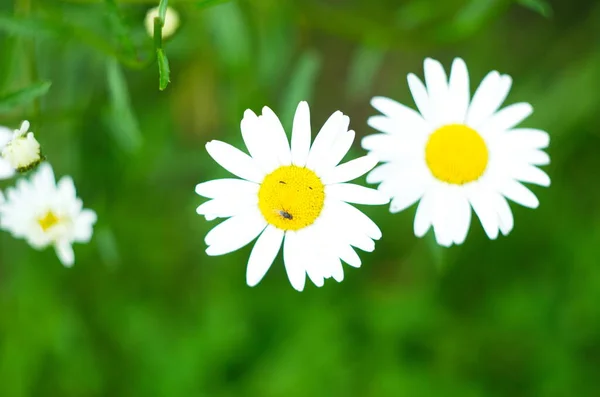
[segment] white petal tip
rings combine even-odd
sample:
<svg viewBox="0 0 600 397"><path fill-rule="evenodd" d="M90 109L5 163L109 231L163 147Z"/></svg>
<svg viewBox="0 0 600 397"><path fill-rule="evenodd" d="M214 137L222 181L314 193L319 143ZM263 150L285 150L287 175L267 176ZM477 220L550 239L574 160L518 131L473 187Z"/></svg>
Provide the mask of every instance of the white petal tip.
<svg viewBox="0 0 600 397"><path fill-rule="evenodd" d="M257 280L249 278L247 274L246 281L247 285L252 288L256 286L260 283L261 279Z"/></svg>
<svg viewBox="0 0 600 397"><path fill-rule="evenodd" d="M217 256L221 255L220 253L216 252L213 246L209 246L205 251L208 256Z"/></svg>
<svg viewBox="0 0 600 397"><path fill-rule="evenodd" d="M244 111L244 118L255 118L258 116L250 109L248 109Z"/></svg>

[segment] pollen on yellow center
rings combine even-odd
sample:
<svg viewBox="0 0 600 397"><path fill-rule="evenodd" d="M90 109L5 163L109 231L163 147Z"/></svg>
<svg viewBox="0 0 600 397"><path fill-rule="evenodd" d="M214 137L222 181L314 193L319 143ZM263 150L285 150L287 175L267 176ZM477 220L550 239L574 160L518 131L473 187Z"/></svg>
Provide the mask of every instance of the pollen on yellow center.
<svg viewBox="0 0 600 397"><path fill-rule="evenodd" d="M59 221L59 219L52 211L48 211L44 216L38 219L38 222L44 232L56 225Z"/></svg>
<svg viewBox="0 0 600 397"><path fill-rule="evenodd" d="M485 171L488 163L488 150L485 142L479 133L466 125L458 124L450 124L442 127L433 132L430 136L425 149L426 162L431 172L437 179L451 184L462 185L479 179Z"/></svg>
<svg viewBox="0 0 600 397"><path fill-rule="evenodd" d="M292 166L282 166L266 176L260 186L258 197L259 208L266 221L270 224L282 230L298 230L310 225L317 219L323 208L325 196L324 186L320 179L312 170L302 167Z"/></svg>

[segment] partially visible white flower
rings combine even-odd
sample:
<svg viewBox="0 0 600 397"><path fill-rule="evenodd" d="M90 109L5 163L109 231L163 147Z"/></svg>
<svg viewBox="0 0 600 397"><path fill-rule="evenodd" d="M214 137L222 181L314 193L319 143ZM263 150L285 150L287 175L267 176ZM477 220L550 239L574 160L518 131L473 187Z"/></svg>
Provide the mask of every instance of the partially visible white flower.
<svg viewBox="0 0 600 397"><path fill-rule="evenodd" d="M14 177L15 171L22 172L30 170L42 161L40 145L32 133L28 131L30 124L27 120L23 121L19 130L12 130L8 128L0 126L0 179L5 179Z"/></svg>
<svg viewBox="0 0 600 397"><path fill-rule="evenodd" d="M53 245L62 264L69 267L74 264L74 252L71 245L75 242L86 243L90 241L93 232L92 227L97 219L96 213L89 209L83 209L82 202L76 195L76 191L71 177L66 176L56 183L51 166L47 163L43 163L29 180L23 178L17 181L16 187L7 189L5 199L0 201L0 228L8 231L16 238L24 238L33 248L40 249Z"/></svg>
<svg viewBox="0 0 600 397"><path fill-rule="evenodd" d="M179 16L177 12L172 7L167 7L166 11L164 24L162 30L162 38L167 38L173 35L176 31L179 26ZM154 37L154 19L159 16L158 7L154 7L148 11L145 20L145 24L146 30L150 37Z"/></svg>

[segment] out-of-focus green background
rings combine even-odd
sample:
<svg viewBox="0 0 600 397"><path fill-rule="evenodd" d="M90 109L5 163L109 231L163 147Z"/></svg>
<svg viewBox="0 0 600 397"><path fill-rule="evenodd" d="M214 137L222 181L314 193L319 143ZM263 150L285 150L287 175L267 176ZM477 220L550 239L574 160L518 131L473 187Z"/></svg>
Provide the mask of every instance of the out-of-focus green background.
<svg viewBox="0 0 600 397"><path fill-rule="evenodd" d="M15 127L28 118L58 176L72 175L85 205L100 215L91 244L75 246L76 264L71 270L62 267L51 248L40 252L3 232L0 239L0 396L255 397L403 397L453 396L561 397L600 396L600 187L600 4L593 0L543 2L536 0L334 0L170 1L182 16L180 30L164 44L171 66L171 85L160 93L152 41L143 28L144 13L158 2L135 0L0 0L0 96L23 89L43 91L37 83L52 82L47 94L18 106L0 105L0 125ZM215 223L194 214L202 199L194 194L195 183L228 175L208 157L203 145L211 139L222 139L241 147L239 124L244 110L271 106L289 127L298 100L309 100L315 131L335 109L348 114L359 137L372 132L366 125L372 95L391 96L413 107L405 80L410 71L422 76L422 61L427 55L441 60L447 68L456 55L467 60L473 88L490 69L513 75L514 85L507 102L530 101L536 111L523 125L550 131L551 188L532 187L542 203L536 211L512 205L517 225L509 236L489 242L475 217L465 245L448 249L437 248L431 235L419 240L411 232L415 207L391 216L385 206L361 208L379 224L384 234L374 253L361 253L361 269L345 268L345 280L339 284L329 279L321 290L309 284L302 294L291 289L280 257L255 289L245 285L245 269L250 247L224 257L207 257L203 238ZM356 141L351 156L364 153Z"/></svg>

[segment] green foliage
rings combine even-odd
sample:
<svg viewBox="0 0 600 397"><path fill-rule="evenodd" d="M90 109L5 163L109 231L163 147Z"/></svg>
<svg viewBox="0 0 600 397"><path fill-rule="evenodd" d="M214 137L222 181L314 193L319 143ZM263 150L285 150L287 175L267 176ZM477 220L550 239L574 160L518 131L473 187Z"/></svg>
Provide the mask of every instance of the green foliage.
<svg viewBox="0 0 600 397"><path fill-rule="evenodd" d="M11 110L15 107L30 103L33 100L46 94L51 86L51 82L46 81L33 84L27 87L6 94L0 95L0 112L5 112Z"/></svg>
<svg viewBox="0 0 600 397"><path fill-rule="evenodd" d="M159 72L159 90L165 90L170 81L170 71L168 59L163 48L162 31L165 22L165 18L168 5L168 0L161 0L159 4L159 16L154 19L154 40L156 53Z"/></svg>
<svg viewBox="0 0 600 397"><path fill-rule="evenodd" d="M16 127L27 118L58 176L71 175L85 206L97 210L99 218L91 244L75 244L76 262L72 269L62 268L52 249L39 251L3 232L0 236L0 397L118 397L238 397L366 397L551 397L596 396L600 351L600 248L599 132L600 6L594 1L548 2L528 0L351 0L182 0L169 2L181 15L181 26L166 47L146 32L143 19L156 0L17 0L0 2L0 125ZM542 203L536 211L512 205L516 226L509 236L488 241L475 215L465 244L447 250L436 245L431 234L420 240L413 235L414 207L394 215L384 207L362 208L384 232L373 253L359 253L364 264L359 270L346 266L344 282L329 280L321 290L309 284L302 294L292 290L280 257L255 289L245 286L245 268L251 246L223 257L207 257L203 238L218 221L208 222L193 211L204 200L193 193L195 183L228 176L208 155L203 145L214 138L243 147L238 125L245 109L273 108L289 130L298 100L310 101L313 134L336 109L348 114L357 136L351 155L364 155L359 139L372 132L365 120L375 112L368 103L374 95L388 96L414 108L405 79L408 72L423 76L422 61L427 55L441 60L448 68L454 56L462 56L469 66L472 92L488 70L511 74L514 84L506 103L530 102L536 111L523 125L548 130L551 137L551 188L532 188ZM167 91L156 90L156 53L161 90L172 79ZM15 181L1 181L3 191Z"/></svg>

